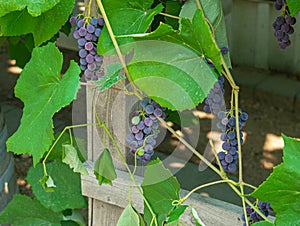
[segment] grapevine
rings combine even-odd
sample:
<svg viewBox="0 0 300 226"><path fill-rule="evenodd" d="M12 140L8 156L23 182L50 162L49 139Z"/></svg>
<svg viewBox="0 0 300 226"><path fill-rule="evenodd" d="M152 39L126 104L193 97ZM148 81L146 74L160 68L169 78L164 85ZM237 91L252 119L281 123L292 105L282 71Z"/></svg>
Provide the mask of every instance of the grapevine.
<svg viewBox="0 0 300 226"><path fill-rule="evenodd" d="M34 164L42 164L43 176L40 180L41 186L48 192L55 192L56 183L46 168L54 149L67 130L70 134L68 143L64 143L60 161L68 165L74 172L89 176L87 168L77 154L71 129L97 125L101 134L103 146L99 157L93 166L93 171L99 185L106 183L112 185L117 176L109 149L113 150L121 160L130 178L129 191L129 203L119 220L118 225L125 225L126 218L135 219L135 225L143 225L144 221L149 225L179 225L181 216L187 208L184 204L193 193L209 186L225 183L240 197L243 209L241 219L246 226L262 221L272 225L269 215L274 214L271 203L280 221L282 213L275 201L270 200L269 193L263 196L258 188L245 182L243 176L242 146L245 138L243 131L249 116L239 105L239 88L232 76L228 45L225 30L221 6L212 0L210 7L201 0L145 1L136 0L112 1L90 0L85 2L86 6L84 13L69 17L72 11L62 13L75 28L72 36L77 40L79 65L73 62L65 74L61 76L62 56L54 43L48 43L40 37L35 43L32 58L26 66L16 87L16 94L25 103L23 123L32 129L33 121L42 115L46 122L38 123L37 128L41 131L43 143L37 148L30 139L25 140L24 130L18 131L8 142L8 148L18 154L28 152L34 156ZM129 129L128 135L123 130L124 140L123 148L118 142L109 120L102 120L99 115L109 113L94 106L93 114L97 123L67 126L54 142L52 116L59 110L74 100L81 84L95 90L100 86L99 92L107 92L109 96L118 93L136 96L138 100L127 117ZM221 179L197 186L183 197L179 196L180 186L176 178L165 168L159 159L152 160L162 126L183 145L218 175ZM209 140L210 147L216 159L210 161L188 142L184 134L174 130L167 121L170 111L184 111L197 107L204 102L203 110L218 121L216 126L221 132L220 138L222 150L216 150L213 141ZM275 9L282 10L282 15L278 16L273 24L274 34L279 42L279 49L283 50L291 45L290 35L294 33L294 25L296 21L291 5L285 0L276 0ZM58 16L68 2L64 0L44 6L20 5L10 10L17 15L21 9L29 18L34 17L33 21L43 18L44 14L51 13ZM133 186L141 197L144 205L143 217L133 206ZM38 104L40 112L35 109L37 105L28 104L30 88L34 88L43 98ZM138 183L136 179L137 165L138 159L146 164L143 183ZM224 99L225 83L230 85L231 93L230 105L227 107ZM107 53L117 56L119 61L109 65L103 64ZM1 34L7 32L12 36L17 35L15 30L9 32L13 26L1 26ZM133 156L135 165L131 168L127 163L126 150ZM129 53L125 47L134 46L130 59L123 57ZM14 14L0 15L2 24ZM198 225L201 220L192 208L193 215ZM35 31L22 31L22 35L29 33L36 39ZM245 194L245 186L255 191L250 194ZM149 172L153 165L159 166L157 171ZM88 83L79 83L81 74ZM31 113L35 116L33 120L27 120ZM232 174L238 175L237 179L230 179ZM251 202L249 196L256 198L256 202ZM49 62L40 60L49 56ZM296 155L283 160L296 159ZM170 6L175 6L176 10L170 10ZM25 76L32 80L24 81ZM64 218L63 212L58 221ZM54 34L52 30L46 37ZM125 84L131 88L129 93ZM106 157L105 164L100 161ZM152 178L160 180L153 183ZM104 173L109 172L113 174L108 176ZM112 115L104 115L106 119ZM159 176L168 176L163 179ZM19 142L25 146L20 147Z"/></svg>

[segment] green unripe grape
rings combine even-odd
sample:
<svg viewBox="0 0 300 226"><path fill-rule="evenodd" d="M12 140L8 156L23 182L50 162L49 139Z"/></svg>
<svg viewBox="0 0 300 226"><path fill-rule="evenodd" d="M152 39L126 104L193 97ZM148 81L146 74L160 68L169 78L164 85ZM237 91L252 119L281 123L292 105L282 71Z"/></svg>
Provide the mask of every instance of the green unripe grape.
<svg viewBox="0 0 300 226"><path fill-rule="evenodd" d="M136 116L132 118L132 124L135 125L139 124L140 120L140 116Z"/></svg>
<svg viewBox="0 0 300 226"><path fill-rule="evenodd" d="M144 149L139 149L137 153L139 156L143 156L145 152Z"/></svg>

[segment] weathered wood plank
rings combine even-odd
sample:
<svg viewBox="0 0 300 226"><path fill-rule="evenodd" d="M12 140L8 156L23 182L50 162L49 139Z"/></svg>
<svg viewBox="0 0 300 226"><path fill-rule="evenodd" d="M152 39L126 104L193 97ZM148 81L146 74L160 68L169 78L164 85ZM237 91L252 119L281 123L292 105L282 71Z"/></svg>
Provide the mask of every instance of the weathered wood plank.
<svg viewBox="0 0 300 226"><path fill-rule="evenodd" d="M125 208L129 202L128 197L130 189L129 183L130 179L129 174L123 171L117 170L118 178L113 181L113 186L105 185L99 186L92 170L89 168L89 176L82 176L82 194L92 198L95 200L107 203L121 208ZM207 197L204 197L198 194L194 194L184 203L194 207L205 224L210 225L226 226L231 225L240 225L242 224L239 218L242 212L242 208L238 206L218 200ZM132 202L136 209L142 213L143 211L143 201L141 196L138 192L137 188L132 188ZM181 220L187 225L194 225L193 219L189 210L183 216ZM143 177L136 176L135 178L138 184L142 184ZM189 192L185 190L181 190L181 198ZM93 214L100 211L93 206Z"/></svg>

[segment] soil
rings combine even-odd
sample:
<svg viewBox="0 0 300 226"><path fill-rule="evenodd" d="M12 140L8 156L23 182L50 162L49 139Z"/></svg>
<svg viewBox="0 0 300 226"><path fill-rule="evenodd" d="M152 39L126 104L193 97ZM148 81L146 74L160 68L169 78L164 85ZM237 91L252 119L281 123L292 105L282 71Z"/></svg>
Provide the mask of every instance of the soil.
<svg viewBox="0 0 300 226"><path fill-rule="evenodd" d="M278 96L260 91L255 91L255 96L252 89L245 87L241 87L240 98L240 105L249 115L249 119L244 130L246 138L243 148L243 156L244 168L243 166L244 177L247 182L257 185L264 181L272 171L273 166L279 164L282 160L282 152L283 142L280 137L281 133L294 137L299 137L300 119L300 115L295 112L286 111L284 103L272 104L278 102ZM5 48L1 50L0 59L0 102L21 107L23 106L21 101L14 97L13 92L13 88L19 75L19 70L13 73L8 71L15 67L9 63ZM25 180L28 170L32 163L32 158L28 155L14 155L15 159L15 171L17 176L20 189L20 193L33 196L29 185ZM211 120L205 117L210 115L204 115L204 118L200 120L201 126L200 138L197 146L202 147L206 146L208 141L206 135L210 132L211 126ZM54 116L66 121L71 122L71 106L69 106ZM64 50L64 54L67 59L77 56L75 52ZM230 99L228 86L226 89L226 100ZM191 161L198 163L198 159L194 156ZM179 144L169 143L170 146ZM201 105L198 109L201 110Z"/></svg>

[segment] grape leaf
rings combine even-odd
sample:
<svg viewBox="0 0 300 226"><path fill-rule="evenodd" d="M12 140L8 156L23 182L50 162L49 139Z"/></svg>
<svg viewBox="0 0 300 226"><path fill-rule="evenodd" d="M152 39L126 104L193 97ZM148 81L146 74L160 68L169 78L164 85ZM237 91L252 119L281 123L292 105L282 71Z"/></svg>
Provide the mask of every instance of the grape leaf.
<svg viewBox="0 0 300 226"><path fill-rule="evenodd" d="M193 108L203 101L216 81L217 74L211 69L202 56L202 53L197 44L192 41L187 42L188 30L190 26L184 29L180 34L174 31L171 26L161 23L159 27L152 33L139 37L135 37L136 41L132 46L134 49L134 55L128 66L129 73L133 82L144 92L150 97L156 101L162 106L174 110L180 111ZM183 26L188 26L189 20L185 19L187 23Z"/></svg>
<svg viewBox="0 0 300 226"><path fill-rule="evenodd" d="M299 0L286 0L288 6L291 14L291 16L296 16L296 13L297 15L300 11L300 4Z"/></svg>
<svg viewBox="0 0 300 226"><path fill-rule="evenodd" d="M111 25L115 36L121 35L143 33L147 31L153 20L155 15L161 12L164 7L160 4L155 7L156 8L150 9L153 2L152 0L121 0L103 0L102 2ZM97 50L100 55L108 55L115 54L114 48L106 26L105 26L98 41L98 46ZM122 39L118 41L119 45L122 45L132 40L131 38ZM119 19L121 18L127 18L125 19Z"/></svg>
<svg viewBox="0 0 300 226"><path fill-rule="evenodd" d="M180 206L176 208L173 210L172 211L169 216L167 223L167 225L168 225L173 222L178 222L180 217L181 217L181 216L185 211L188 206L186 205L180 205Z"/></svg>
<svg viewBox="0 0 300 226"><path fill-rule="evenodd" d="M62 55L54 43L49 43L48 45L34 49L32 53L32 57L25 67L15 87L15 95L24 102L24 108L20 126L15 134L8 139L7 144L8 150L19 154L24 153L30 153L33 157L34 166L38 163L40 159L48 149L53 139L53 115L63 107L71 103L76 98L76 94L80 86L79 78L80 70L77 64L72 60L70 66L65 75L61 78L60 72L62 67L63 59Z"/></svg>
<svg viewBox="0 0 300 226"><path fill-rule="evenodd" d="M32 50L34 47L33 39L32 35L26 35L25 38L21 37L12 37L8 39L8 51L10 59L14 59L16 60L16 64L15 65L20 67L23 68L30 59Z"/></svg>
<svg viewBox="0 0 300 226"><path fill-rule="evenodd" d="M204 13L205 17L209 20L214 29L214 32L215 38L219 48L223 47L227 47L228 49L228 41L226 31L226 26L222 9L222 4L220 0L200 0ZM185 18L192 20L198 8L195 0L189 0L185 2L185 3L182 7L181 11L179 15L180 17ZM231 65L229 53L224 56L224 59L228 67L231 68Z"/></svg>
<svg viewBox="0 0 300 226"><path fill-rule="evenodd" d="M82 162L80 160L78 156L77 151L75 147L69 144L64 144L63 147L63 159L62 161L70 166L70 168L72 168L74 172L77 172L84 175L88 175L88 171L87 170L84 166Z"/></svg>
<svg viewBox="0 0 300 226"><path fill-rule="evenodd" d="M275 225L282 225L289 226L300 225L300 217L299 219L300 211L300 192L299 194L300 186L300 173L299 169L300 149L300 141L286 136L282 135L285 145L283 151L284 154L282 163L274 168L272 174L250 195L255 197L262 201L270 202L271 206L276 213Z"/></svg>
<svg viewBox="0 0 300 226"><path fill-rule="evenodd" d="M120 81L125 79L127 77L120 75L120 74L122 70L122 65L119 63L112 63L108 66L106 74L100 79L99 80L94 82L95 85L100 87L99 91L101 92L112 87L112 86Z"/></svg>
<svg viewBox="0 0 300 226"><path fill-rule="evenodd" d="M175 207L171 204L175 200L179 200L179 196L180 186L176 178L172 175L170 171L163 166L162 162L158 159L150 161L146 168L142 185L143 192L144 196L148 202L156 216L157 221L158 225L163 225L163 223L166 219L169 212ZM147 206L144 203L144 217L146 222L151 222L152 216Z"/></svg>
<svg viewBox="0 0 300 226"><path fill-rule="evenodd" d="M49 208L56 212L61 211L68 208L72 209L81 208L86 208L87 204L85 197L82 196L81 191L81 182L79 173L74 173L69 167L69 166L55 159L54 161L46 164L47 168L47 173L52 177L56 187L53 192L46 192L40 184L35 182L40 178L42 178L44 173L42 164L38 164L35 168L31 167L26 178L31 185L33 193L36 197L44 206Z"/></svg>
<svg viewBox="0 0 300 226"><path fill-rule="evenodd" d="M144 225L144 223L139 213L135 210L131 204L128 204L127 206L122 213L118 221L117 226L140 226Z"/></svg>
<svg viewBox="0 0 300 226"><path fill-rule="evenodd" d="M63 217L62 213L54 212L49 209L45 208L37 199L32 199L29 197L24 195L16 194L13 199L4 210L0 214L0 224L26 225L60 225L60 221L64 218ZM43 222L47 224L39 224Z"/></svg>
<svg viewBox="0 0 300 226"><path fill-rule="evenodd" d="M14 11L9 13L4 16L0 17L0 36L16 36L24 34L32 33L33 34L35 46L39 46L44 42L48 40L60 30L67 20L73 9L74 4L75 0L62 0L51 9L45 12L41 15L36 17L31 16L26 9L19 11Z"/></svg>
<svg viewBox="0 0 300 226"><path fill-rule="evenodd" d="M105 148L96 161L94 165L94 174L98 180L98 184L100 185L103 183L109 184L112 185L112 179L113 181L117 177L110 153L108 149L106 148Z"/></svg>
<svg viewBox="0 0 300 226"><path fill-rule="evenodd" d="M24 9L27 8L27 10L30 15L35 17L41 15L41 13L45 12L49 10L54 7L54 6L60 2L60 0L46 0L48 1L42 0L34 0L36 1L28 0L18 0L20 1L12 0L0 0L0 17L1 17L13 11L19 11Z"/></svg>

